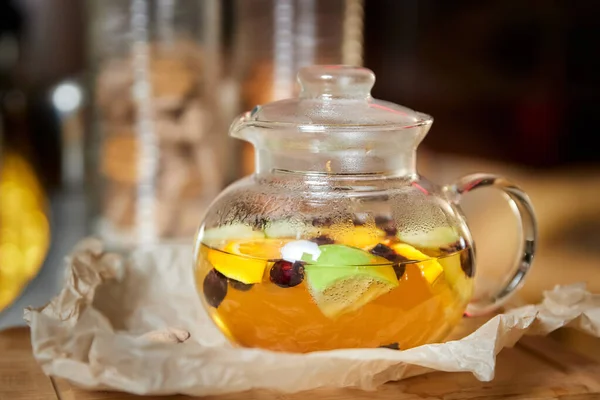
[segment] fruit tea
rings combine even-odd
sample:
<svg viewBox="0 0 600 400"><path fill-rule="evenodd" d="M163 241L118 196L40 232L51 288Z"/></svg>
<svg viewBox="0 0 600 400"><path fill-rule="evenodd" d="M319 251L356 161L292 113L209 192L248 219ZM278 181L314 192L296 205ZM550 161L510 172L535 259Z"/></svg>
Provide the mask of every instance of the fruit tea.
<svg viewBox="0 0 600 400"><path fill-rule="evenodd" d="M451 227L440 227L428 233L401 234L380 224L356 225L350 228L322 227L302 231L302 239L298 240L298 227L284 222L269 225L261 231L246 225L235 224L204 231L198 248L195 275L197 287L212 319L231 341L245 347L258 347L277 351L304 352L345 348L378 348L405 349L443 339L462 316L473 290L473 262L472 251Z"/></svg>

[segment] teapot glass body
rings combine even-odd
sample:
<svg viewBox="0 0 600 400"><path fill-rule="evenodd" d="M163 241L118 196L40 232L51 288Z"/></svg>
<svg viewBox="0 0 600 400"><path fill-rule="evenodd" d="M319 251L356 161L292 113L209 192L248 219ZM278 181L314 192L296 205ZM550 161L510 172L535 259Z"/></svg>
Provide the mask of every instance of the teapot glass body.
<svg viewBox="0 0 600 400"><path fill-rule="evenodd" d="M499 305L521 282L532 260L535 240L535 219L528 200L521 190L501 178L490 175L471 175L450 186L437 186L419 175L415 169L416 148L433 122L429 116L370 98L369 91L374 79L371 72L361 68L339 67L312 67L300 72L301 98L272 103L244 115L232 125L231 134L249 141L257 147L257 172L231 185L214 201L198 231L195 253L195 279L203 302L214 322L232 342L243 346L297 352L351 348L408 348L441 340L458 324L466 310L472 313L485 312ZM472 239L458 203L461 194L482 186L494 186L506 191L524 228L522 256L501 289L485 298L473 300L475 261Z"/></svg>

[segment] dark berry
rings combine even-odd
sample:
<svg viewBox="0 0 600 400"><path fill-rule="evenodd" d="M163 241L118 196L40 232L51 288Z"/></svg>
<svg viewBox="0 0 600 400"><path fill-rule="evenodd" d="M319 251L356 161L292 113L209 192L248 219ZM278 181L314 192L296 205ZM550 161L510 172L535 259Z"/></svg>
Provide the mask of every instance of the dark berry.
<svg viewBox="0 0 600 400"><path fill-rule="evenodd" d="M334 244L335 242L334 240L326 235L323 235L310 239L310 241L320 245Z"/></svg>
<svg viewBox="0 0 600 400"><path fill-rule="evenodd" d="M222 274L214 269L212 269L207 275L204 280L203 285L203 292L207 303L213 307L217 308L221 303L225 297L227 293L227 278Z"/></svg>
<svg viewBox="0 0 600 400"><path fill-rule="evenodd" d="M396 236L398 231L393 219L389 217L379 216L375 218L375 223L377 227L385 232L387 236Z"/></svg>
<svg viewBox="0 0 600 400"><path fill-rule="evenodd" d="M379 346L379 348L386 348L396 350L400 350L399 344L396 342L386 345Z"/></svg>
<svg viewBox="0 0 600 400"><path fill-rule="evenodd" d="M374 217L375 223L378 227L387 224L393 220L391 218L387 216L383 216L379 215L379 216Z"/></svg>
<svg viewBox="0 0 600 400"><path fill-rule="evenodd" d="M461 240L457 240L457 241L441 248L439 249L444 253L451 254L459 251L463 249L464 248L463 243Z"/></svg>
<svg viewBox="0 0 600 400"><path fill-rule="evenodd" d="M328 227L332 225L333 221L331 218L325 217L316 217L318 218L314 218L312 222L312 225L316 227Z"/></svg>
<svg viewBox="0 0 600 400"><path fill-rule="evenodd" d="M396 253L393 249L383 244L379 243L371 250L371 254L382 257L392 262L399 263L405 263L410 261L409 259L401 255Z"/></svg>
<svg viewBox="0 0 600 400"><path fill-rule="evenodd" d="M370 251L371 254L382 257L394 263L393 268L398 279L399 279L404 275L406 267L403 263L410 261L406 258L398 254L391 248L383 244L379 243Z"/></svg>
<svg viewBox="0 0 600 400"><path fill-rule="evenodd" d="M229 283L231 287L237 290L242 291L248 291L252 288L254 284L247 284L233 279L229 279Z"/></svg>
<svg viewBox="0 0 600 400"><path fill-rule="evenodd" d="M366 223L367 222L363 219L355 217L353 220L353 225L356 226L364 226Z"/></svg>
<svg viewBox="0 0 600 400"><path fill-rule="evenodd" d="M464 250L463 251L460 256L461 267L468 278L472 277L474 272L473 269L473 260L471 252L471 249L468 248Z"/></svg>
<svg viewBox="0 0 600 400"><path fill-rule="evenodd" d="M392 262L396 262L399 255L391 248L383 244L379 243L374 247L370 250L370 253L376 256L382 257Z"/></svg>
<svg viewBox="0 0 600 400"><path fill-rule="evenodd" d="M254 220L254 224L255 228L259 230L263 230L268 223L269 221L267 218L256 216Z"/></svg>
<svg viewBox="0 0 600 400"><path fill-rule="evenodd" d="M388 227L384 227L383 229L387 236L395 237L397 235L398 231L396 227L392 226L386 226Z"/></svg>
<svg viewBox="0 0 600 400"><path fill-rule="evenodd" d="M400 278L404 275L406 268L405 264L394 264L393 267L395 273L397 277L397 279L402 279Z"/></svg>
<svg viewBox="0 0 600 400"><path fill-rule="evenodd" d="M305 262L297 261L293 263L284 260L280 260L275 262L270 271L270 281L283 288L293 287L301 283L304 278L304 268Z"/></svg>

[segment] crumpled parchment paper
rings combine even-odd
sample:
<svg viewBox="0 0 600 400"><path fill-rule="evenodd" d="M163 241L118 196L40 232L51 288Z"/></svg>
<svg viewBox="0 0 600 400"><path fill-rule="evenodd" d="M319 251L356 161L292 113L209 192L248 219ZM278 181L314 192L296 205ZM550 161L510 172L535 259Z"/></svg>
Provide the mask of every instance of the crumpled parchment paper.
<svg viewBox="0 0 600 400"><path fill-rule="evenodd" d="M67 259L68 265L66 283L60 294L43 308L25 310L25 318L29 322L34 355L47 375L63 378L83 388L116 390L139 394L169 394L210 395L261 388L292 392L324 387L354 387L370 390L388 381L401 379L435 370L446 371L470 371L480 380L490 380L494 377L495 356L502 348L514 345L523 334L546 334L565 325L600 337L600 296L588 293L583 284L556 288L546 293L542 304L524 306L494 317L465 338L440 344L426 345L403 351L384 349L341 350L306 354L292 354L233 347L215 327L203 309L195 289L192 271L192 249L188 246L167 245L135 250L125 257L103 252L103 244L93 238L81 242Z"/></svg>

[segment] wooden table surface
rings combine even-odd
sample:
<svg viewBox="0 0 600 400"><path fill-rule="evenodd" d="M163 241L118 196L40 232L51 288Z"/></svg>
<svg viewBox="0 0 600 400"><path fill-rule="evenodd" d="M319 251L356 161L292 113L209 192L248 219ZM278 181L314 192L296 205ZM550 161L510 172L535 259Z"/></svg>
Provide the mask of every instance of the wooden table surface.
<svg viewBox="0 0 600 400"><path fill-rule="evenodd" d="M525 337L515 348L503 350L498 357L496 377L492 382L479 382L470 373L432 373L385 385L375 392L365 392L351 389L319 390L291 395L286 395L264 391L254 391L230 395L205 397L206 400L297 400L310 398L316 400L356 400L451 399L560 399L565 400L600 399L600 359L597 354L600 349L600 339L588 338L584 347L573 351L564 338L568 333L561 332L559 336L560 342L552 338L542 337ZM32 356L28 329L18 328L0 332L0 400L132 400L139 397L122 393L106 392L90 392L76 388L65 381L46 377ZM164 397L146 397L146 399L190 399L184 395ZM591 358L581 354L590 352Z"/></svg>

